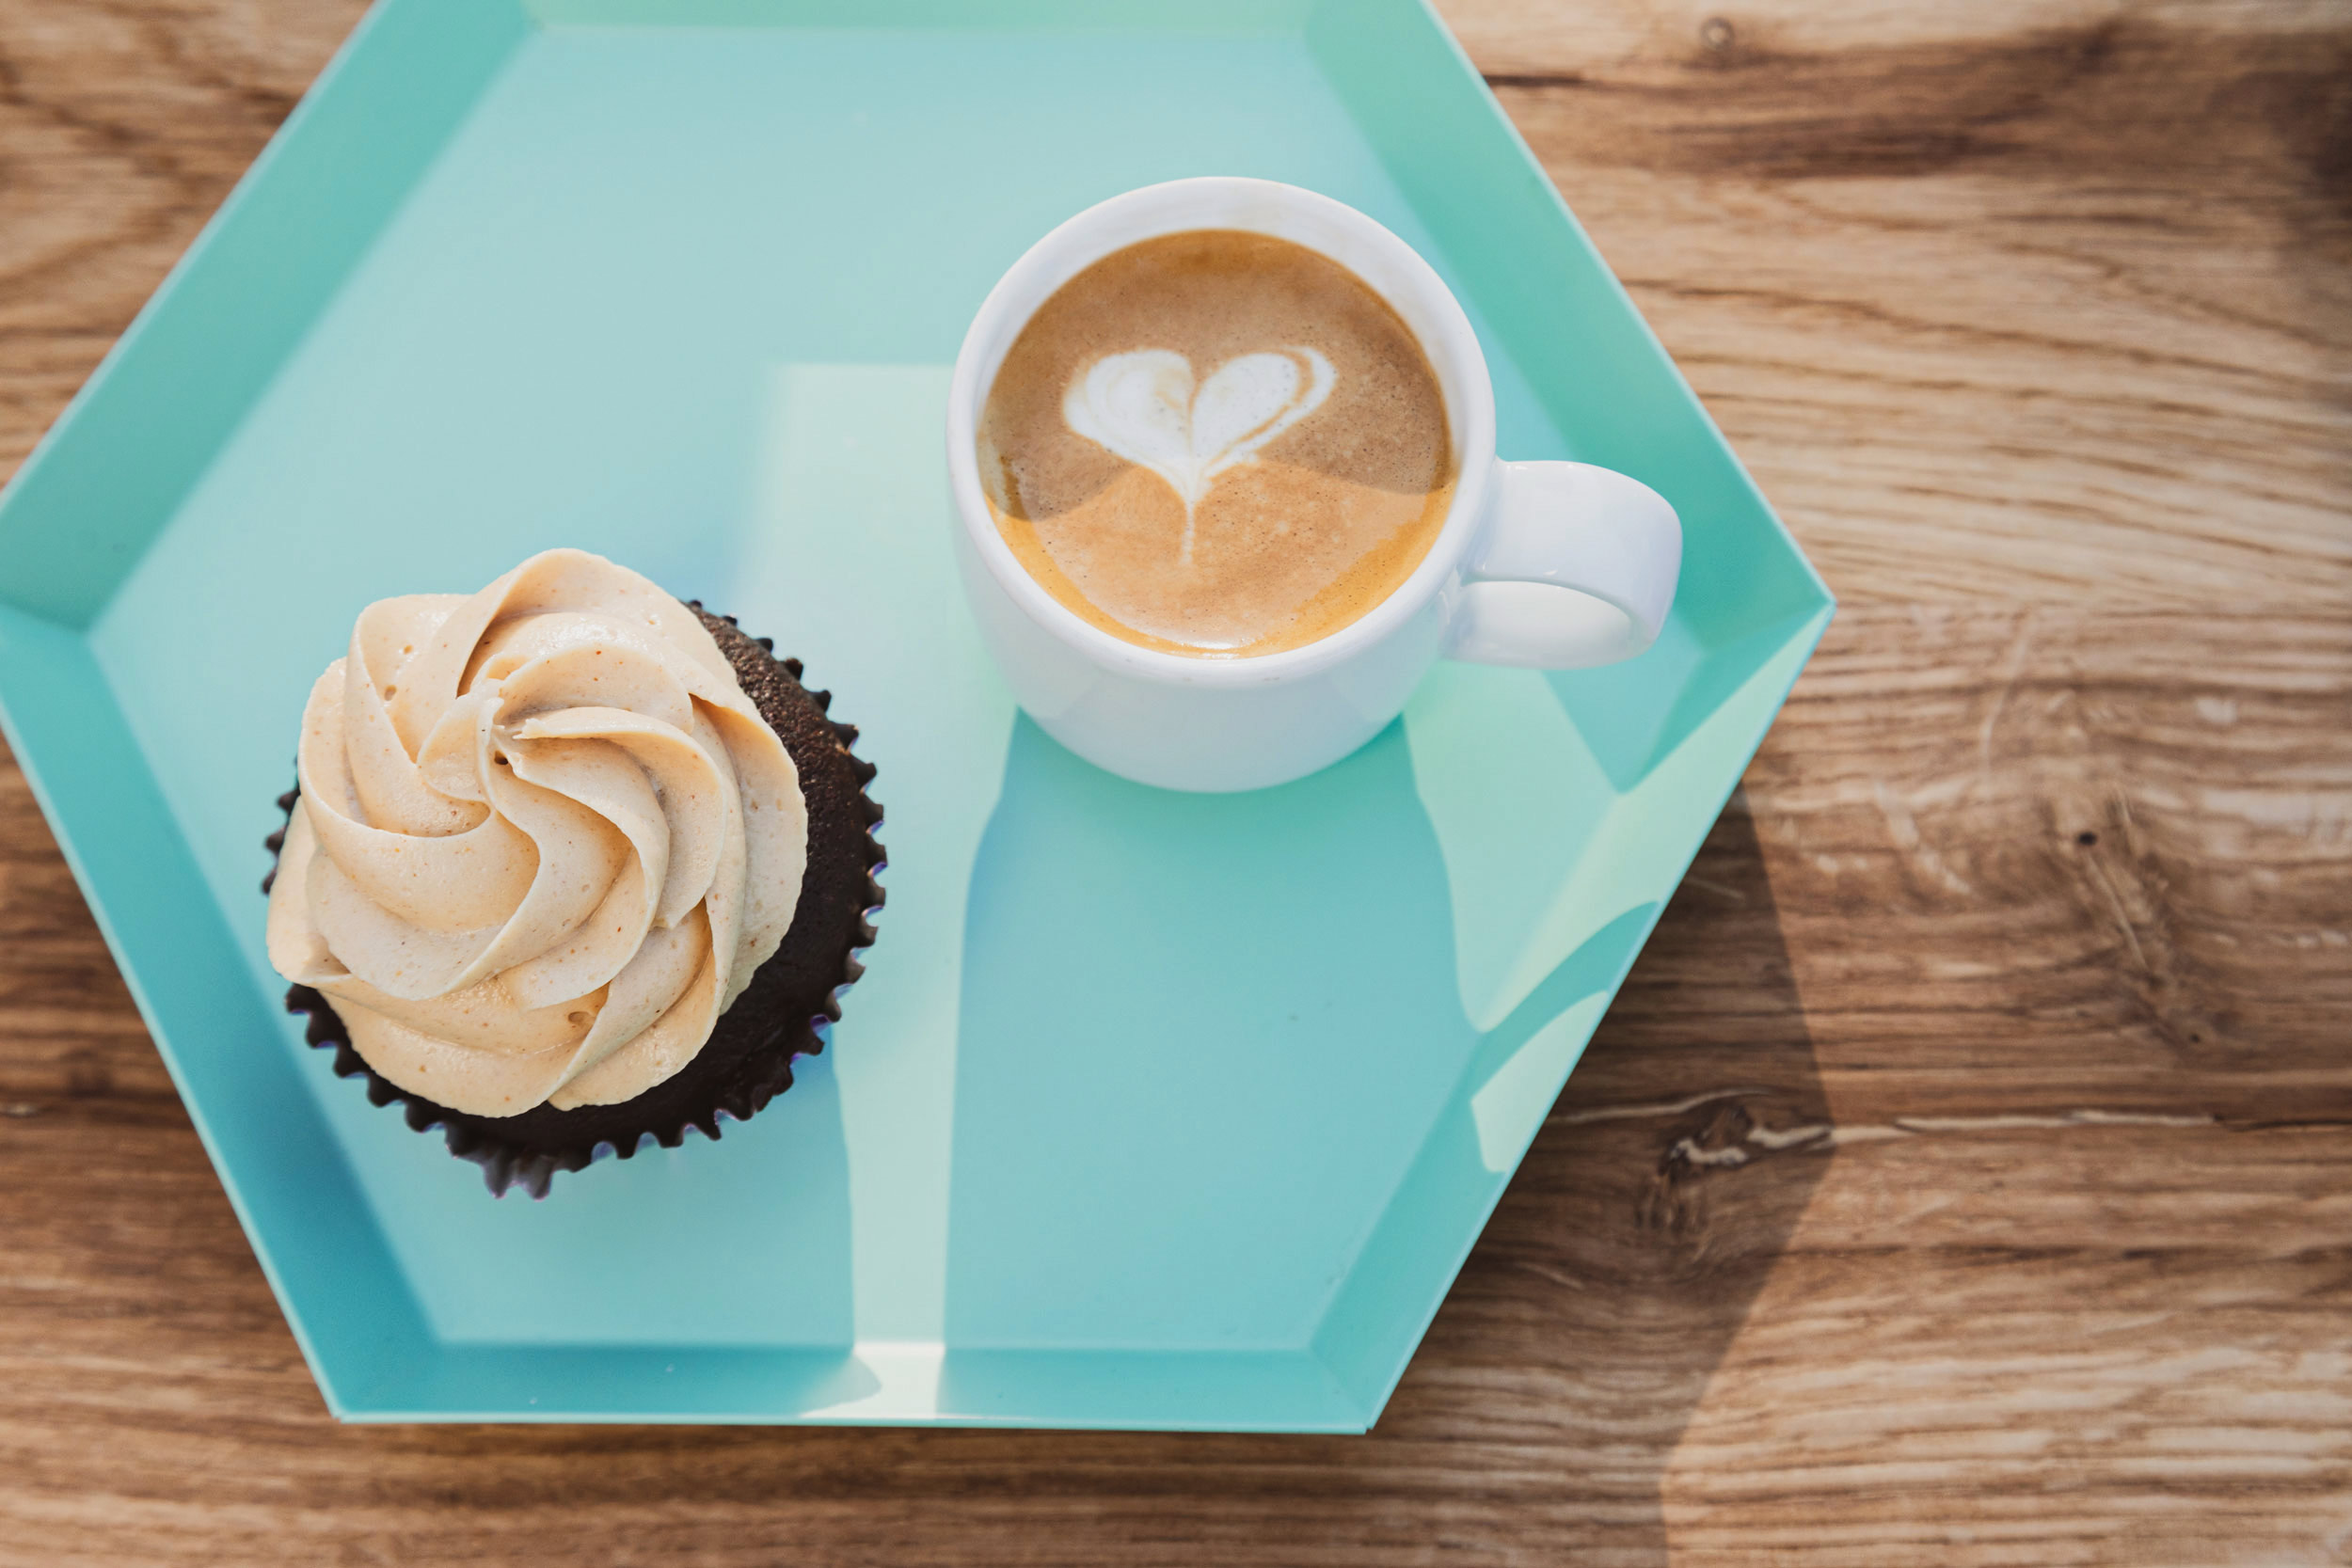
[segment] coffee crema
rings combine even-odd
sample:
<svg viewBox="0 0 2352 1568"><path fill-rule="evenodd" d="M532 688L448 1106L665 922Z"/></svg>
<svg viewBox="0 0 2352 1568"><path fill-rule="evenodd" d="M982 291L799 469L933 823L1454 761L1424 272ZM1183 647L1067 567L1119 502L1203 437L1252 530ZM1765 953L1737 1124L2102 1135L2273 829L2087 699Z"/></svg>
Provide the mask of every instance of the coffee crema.
<svg viewBox="0 0 2352 1568"><path fill-rule="evenodd" d="M1450 509L1456 476L1444 402L1435 372L1407 325L1345 266L1305 246L1251 231L1203 230L1155 237L1113 253L1061 286L1025 325L998 371L982 409L977 444L980 479L1001 534L1025 569L1062 604L1099 628L1143 647L1202 657L1251 657L1299 647L1347 626L1394 593L1423 561Z"/></svg>

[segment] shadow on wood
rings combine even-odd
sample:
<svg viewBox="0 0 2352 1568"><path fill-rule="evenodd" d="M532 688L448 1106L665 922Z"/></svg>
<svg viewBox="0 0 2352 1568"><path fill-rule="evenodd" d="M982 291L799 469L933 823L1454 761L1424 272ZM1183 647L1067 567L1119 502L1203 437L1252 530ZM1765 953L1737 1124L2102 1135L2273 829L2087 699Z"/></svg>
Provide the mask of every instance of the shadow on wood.
<svg viewBox="0 0 2352 1568"><path fill-rule="evenodd" d="M1745 795L1734 796L1529 1154L1373 1441L1376 1445L1473 1433L1496 1447L1482 1482L1490 1514L1508 1510L1514 1537L1537 1549L1573 1550L1580 1563L1664 1564L1668 1557L1661 1492L1677 1447L1829 1163L1831 1139L1816 1063ZM1530 1473L1504 1449L1538 1444L1552 1473Z"/></svg>

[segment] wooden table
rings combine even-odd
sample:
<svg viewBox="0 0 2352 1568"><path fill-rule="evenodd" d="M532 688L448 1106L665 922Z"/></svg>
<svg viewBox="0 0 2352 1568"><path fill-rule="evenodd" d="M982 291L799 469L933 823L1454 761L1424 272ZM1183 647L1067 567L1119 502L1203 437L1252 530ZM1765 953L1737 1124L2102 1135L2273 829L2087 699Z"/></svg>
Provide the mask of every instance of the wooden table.
<svg viewBox="0 0 2352 1568"><path fill-rule="evenodd" d="M331 1423L19 773L0 779L0 1562L1314 1562L2326 1563L2352 1559L2352 5L2066 0L1450 0L1464 42L1844 603L1836 623L1550 1118L1375 1435L1363 1440L669 1429L340 1429ZM358 0L0 0L0 472L21 460L357 17Z"/></svg>

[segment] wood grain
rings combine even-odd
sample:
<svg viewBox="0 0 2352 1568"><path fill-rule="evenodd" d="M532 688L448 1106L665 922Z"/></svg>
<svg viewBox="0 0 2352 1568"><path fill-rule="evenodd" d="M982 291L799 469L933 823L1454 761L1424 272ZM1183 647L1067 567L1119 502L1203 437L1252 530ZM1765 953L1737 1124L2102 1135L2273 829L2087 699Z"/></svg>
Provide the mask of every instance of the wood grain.
<svg viewBox="0 0 2352 1568"><path fill-rule="evenodd" d="M0 780L0 1562L837 1562L2321 1563L2352 1560L2352 8L2345 5L1451 0L1447 16L1845 607L1521 1170L1376 1433L1364 1440L635 1429L339 1429L329 1423L131 1005L15 770ZM0 467L38 438L358 15L352 0L9 0L0 7Z"/></svg>

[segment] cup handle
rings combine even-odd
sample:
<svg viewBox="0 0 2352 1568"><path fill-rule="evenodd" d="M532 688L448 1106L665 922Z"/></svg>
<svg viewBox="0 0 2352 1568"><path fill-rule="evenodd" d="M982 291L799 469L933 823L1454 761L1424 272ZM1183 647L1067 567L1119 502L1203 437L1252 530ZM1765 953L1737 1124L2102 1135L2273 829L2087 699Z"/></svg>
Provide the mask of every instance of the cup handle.
<svg viewBox="0 0 2352 1568"><path fill-rule="evenodd" d="M1663 625L1676 592L1681 557L1681 530L1674 507L1647 485L1613 470L1576 462L1498 462L1484 528L1464 560L1446 624L1444 653L1456 660L1542 669L1583 668L1629 659L1650 646Z"/></svg>

